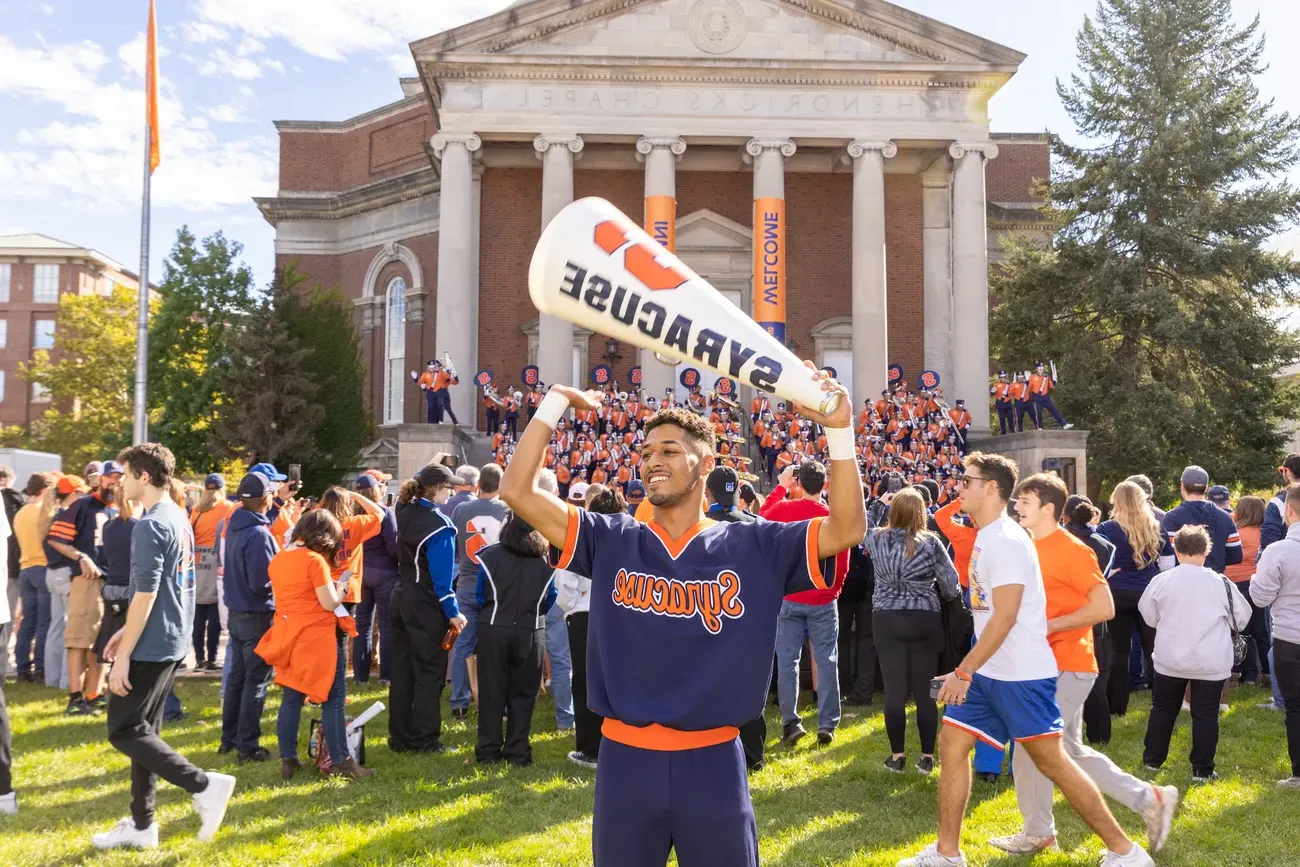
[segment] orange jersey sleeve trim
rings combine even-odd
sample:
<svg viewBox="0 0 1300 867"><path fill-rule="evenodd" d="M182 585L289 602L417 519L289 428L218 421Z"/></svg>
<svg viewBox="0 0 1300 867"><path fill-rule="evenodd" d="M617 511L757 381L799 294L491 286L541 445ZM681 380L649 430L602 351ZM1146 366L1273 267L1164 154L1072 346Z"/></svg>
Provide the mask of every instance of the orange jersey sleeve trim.
<svg viewBox="0 0 1300 867"><path fill-rule="evenodd" d="M566 569L571 563L576 553L576 546L580 523L579 512L576 506L568 505L568 520L565 541L559 557L554 564L554 568Z"/></svg>
<svg viewBox="0 0 1300 867"><path fill-rule="evenodd" d="M819 547L819 533L824 517L818 517L810 520L807 532L807 566L811 580L815 587L824 590L829 589L821 568L821 563L818 555Z"/></svg>
<svg viewBox="0 0 1300 867"><path fill-rule="evenodd" d="M678 751L695 749L727 743L739 737L739 728L732 726L696 731L684 731L653 724L643 727L632 726L611 718L606 718L601 726L603 736L622 744L638 748L659 751Z"/></svg>

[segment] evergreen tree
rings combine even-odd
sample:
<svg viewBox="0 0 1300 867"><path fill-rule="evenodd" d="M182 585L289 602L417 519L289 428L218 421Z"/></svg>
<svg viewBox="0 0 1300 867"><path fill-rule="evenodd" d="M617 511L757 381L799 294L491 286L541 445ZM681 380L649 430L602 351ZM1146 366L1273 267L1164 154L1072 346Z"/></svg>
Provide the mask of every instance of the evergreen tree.
<svg viewBox="0 0 1300 867"><path fill-rule="evenodd" d="M323 411L323 417L315 429L313 439L315 454L311 461L302 461L304 489L314 492L339 481L344 474L356 468L359 451L377 437L374 421L364 401L364 363L359 336L353 321L351 305L338 290L304 286L304 279L290 264L276 276L276 293L281 297L279 314L300 346L311 350L302 363L303 372L318 388L316 403Z"/></svg>
<svg viewBox="0 0 1300 867"><path fill-rule="evenodd" d="M1014 243L993 287L998 303L990 322L993 349L1005 368L1021 369L1037 359L1055 358L1062 374L1057 400L1068 418L1091 431L1089 467L1094 495L1136 471L1152 475L1165 498L1174 495L1180 468L1200 462L1215 481L1270 486L1283 444L1279 424L1297 415L1297 393L1275 375L1300 356L1297 338L1281 325L1281 305L1296 303L1297 263L1266 248L1267 240L1300 216L1300 194L1282 178L1299 158L1300 122L1260 98L1254 79L1264 70L1258 20L1237 29L1228 3L1217 0L1100 0L1095 19L1086 20L1077 40L1081 71L1057 91L1089 148L1054 141L1055 164L1048 209L1058 229L1046 250L1023 240Z"/></svg>
<svg viewBox="0 0 1300 867"><path fill-rule="evenodd" d="M255 312L232 333L230 358L214 388L225 398L207 437L211 454L252 463L266 461L283 465L290 463L308 464L317 456L314 435L326 412L317 400L321 390L303 368L312 351L292 335L283 308L295 300L282 286L276 286Z"/></svg>
<svg viewBox="0 0 1300 867"><path fill-rule="evenodd" d="M239 261L243 246L217 233L198 243L187 227L180 228L169 258L164 263L164 276L159 288L164 300L151 325L149 348L149 404L156 421L151 423L149 436L166 444L176 456L178 470L183 473L204 473L217 468L210 446L211 432L228 405L219 385L232 369L234 331L257 307L251 271Z"/></svg>

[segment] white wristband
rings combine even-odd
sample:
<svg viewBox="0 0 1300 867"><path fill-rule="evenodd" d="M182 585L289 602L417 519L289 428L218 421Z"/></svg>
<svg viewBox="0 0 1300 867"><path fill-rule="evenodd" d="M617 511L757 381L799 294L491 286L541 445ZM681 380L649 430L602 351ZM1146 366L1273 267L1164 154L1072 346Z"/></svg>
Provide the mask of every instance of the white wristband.
<svg viewBox="0 0 1300 867"><path fill-rule="evenodd" d="M855 456L855 440L853 431L851 427L841 428L824 428L829 455L831 461L844 460L853 460Z"/></svg>
<svg viewBox="0 0 1300 867"><path fill-rule="evenodd" d="M533 417L532 421L539 421L549 428L554 429L559 421L570 407L569 399L558 392L553 391L548 393L539 405Z"/></svg>

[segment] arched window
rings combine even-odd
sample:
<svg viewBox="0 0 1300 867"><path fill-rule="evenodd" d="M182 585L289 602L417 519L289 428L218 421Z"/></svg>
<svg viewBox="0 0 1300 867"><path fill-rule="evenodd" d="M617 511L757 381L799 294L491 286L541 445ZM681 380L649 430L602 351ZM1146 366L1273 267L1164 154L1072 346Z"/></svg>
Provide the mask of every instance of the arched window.
<svg viewBox="0 0 1300 867"><path fill-rule="evenodd" d="M387 286L385 304L385 324L386 328L384 382L384 423L389 424L403 423L405 366L406 284L402 277L394 277Z"/></svg>

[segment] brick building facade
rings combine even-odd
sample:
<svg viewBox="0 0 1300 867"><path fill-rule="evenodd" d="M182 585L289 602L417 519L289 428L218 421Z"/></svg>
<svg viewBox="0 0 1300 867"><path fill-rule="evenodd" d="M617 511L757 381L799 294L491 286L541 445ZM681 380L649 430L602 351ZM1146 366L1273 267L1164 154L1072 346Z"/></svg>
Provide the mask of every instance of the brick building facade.
<svg viewBox="0 0 1300 867"><path fill-rule="evenodd" d="M53 349L59 300L65 294L110 294L118 283L133 290L138 289L138 277L113 260L95 251L37 234L0 236L0 426L25 425L41 416L50 407L50 396L38 383L27 383L18 377L20 363L30 361L37 349Z"/></svg>
<svg viewBox="0 0 1300 867"><path fill-rule="evenodd" d="M775 177L785 201L787 344L801 356L838 368L859 403L884 385L886 362L900 364L912 383L923 369L940 373L950 399L984 393L987 374L987 268L1006 232L1036 228L1032 188L1050 169L1046 135L988 133L987 100L1014 72L1024 55L898 7L834 0L523 0L497 15L411 44L421 76L401 81L403 98L346 121L280 121L280 192L257 203L276 230L276 265L292 263L313 282L340 287L353 300L368 367L366 397L380 423L423 421L425 406L408 372L449 350L464 380L453 401L462 422L478 408L468 377L489 368L500 385L519 385L521 368L537 362L547 382L582 377L593 364L610 363L620 381L639 363L649 391L671 381L672 371L623 343L609 356L606 338L539 318L527 295L527 265L544 223L569 199L600 195L637 220L654 185L666 183L676 199L677 255L747 311L752 308L754 200Z"/></svg>

